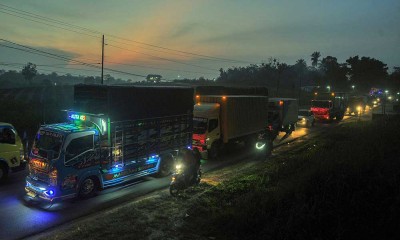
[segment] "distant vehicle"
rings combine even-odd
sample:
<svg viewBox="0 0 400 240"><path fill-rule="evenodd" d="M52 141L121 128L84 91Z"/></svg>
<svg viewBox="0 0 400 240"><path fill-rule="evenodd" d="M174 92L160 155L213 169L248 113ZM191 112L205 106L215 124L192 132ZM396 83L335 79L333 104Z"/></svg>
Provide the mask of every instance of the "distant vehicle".
<svg viewBox="0 0 400 240"><path fill-rule="evenodd" d="M268 106L268 114L269 122L270 126L276 134L276 135L280 132L285 132L289 134L293 131L295 131L295 126L298 120L298 100L291 98L270 98Z"/></svg>
<svg viewBox="0 0 400 240"><path fill-rule="evenodd" d="M299 109L298 113L298 117L297 126L307 127L311 127L314 126L315 122L315 119L313 113L308 109Z"/></svg>
<svg viewBox="0 0 400 240"><path fill-rule="evenodd" d="M311 111L316 119L319 120L331 121L335 118L338 122L343 119L347 106L347 97L345 93L336 93L332 92L330 93L317 93L314 100L311 101Z"/></svg>
<svg viewBox="0 0 400 240"><path fill-rule="evenodd" d="M349 115L353 115L358 116L358 115L363 113L366 109L366 101L364 97L358 96L352 96L348 98L348 106L346 110L346 114Z"/></svg>
<svg viewBox="0 0 400 240"><path fill-rule="evenodd" d="M267 115L268 103L267 88L257 89L263 90L258 93L248 92L247 89L217 87L206 89L203 86L200 90L196 90L196 103L194 107L194 118L193 147L198 149L203 157L212 159L217 157L225 146L232 143L241 142L253 146L256 142L259 134L267 131L267 123L268 119ZM270 153L272 144L268 144L267 151Z"/></svg>
<svg viewBox="0 0 400 240"><path fill-rule="evenodd" d="M12 125L8 123L0 122L0 182L5 181L9 173L24 170L26 166L26 161L24 158L24 153L23 146L22 142L15 129Z"/></svg>
<svg viewBox="0 0 400 240"><path fill-rule="evenodd" d="M96 191L122 183L133 179L152 174L167 175L171 172L174 164L174 155L181 149L191 147L192 138L193 88L179 87L142 87L91 85L76 85L74 91L74 111L67 111L68 122L47 125L41 126L36 136L29 158L30 171L26 179L26 199L31 200L52 202L77 196L86 198L94 195Z"/></svg>

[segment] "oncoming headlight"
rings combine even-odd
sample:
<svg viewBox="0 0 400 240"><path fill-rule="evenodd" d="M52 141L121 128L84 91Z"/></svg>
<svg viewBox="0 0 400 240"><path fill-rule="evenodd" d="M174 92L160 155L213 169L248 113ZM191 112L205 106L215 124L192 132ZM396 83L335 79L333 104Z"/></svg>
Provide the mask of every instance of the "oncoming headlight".
<svg viewBox="0 0 400 240"><path fill-rule="evenodd" d="M177 170L179 170L183 167L182 166L181 164L177 164L176 167Z"/></svg>

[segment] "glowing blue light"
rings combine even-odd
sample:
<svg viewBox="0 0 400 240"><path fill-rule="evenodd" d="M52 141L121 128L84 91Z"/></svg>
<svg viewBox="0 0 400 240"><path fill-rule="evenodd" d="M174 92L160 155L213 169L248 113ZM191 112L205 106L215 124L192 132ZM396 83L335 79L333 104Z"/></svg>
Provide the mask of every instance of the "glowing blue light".
<svg viewBox="0 0 400 240"><path fill-rule="evenodd" d="M54 191L53 190L49 190L49 195L54 195Z"/></svg>
<svg viewBox="0 0 400 240"><path fill-rule="evenodd" d="M46 188L40 187L38 188L43 191L47 189Z"/></svg>
<svg viewBox="0 0 400 240"><path fill-rule="evenodd" d="M191 150L193 148L191 146L187 146L187 149Z"/></svg>
<svg viewBox="0 0 400 240"><path fill-rule="evenodd" d="M116 167L114 168L119 168L123 166L119 164L118 164L114 166Z"/></svg>
<svg viewBox="0 0 400 240"><path fill-rule="evenodd" d="M68 116L70 118L76 120L80 120L84 121L86 120L86 116L84 115L74 114L72 114Z"/></svg>

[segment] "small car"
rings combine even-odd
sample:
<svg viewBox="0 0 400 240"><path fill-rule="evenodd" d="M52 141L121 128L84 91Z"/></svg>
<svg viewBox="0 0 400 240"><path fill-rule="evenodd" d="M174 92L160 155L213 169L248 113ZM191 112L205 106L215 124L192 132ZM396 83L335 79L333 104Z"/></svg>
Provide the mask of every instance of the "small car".
<svg viewBox="0 0 400 240"><path fill-rule="evenodd" d="M298 117L297 126L308 127L310 127L314 126L315 122L315 119L312 113L309 109L299 109L298 113Z"/></svg>

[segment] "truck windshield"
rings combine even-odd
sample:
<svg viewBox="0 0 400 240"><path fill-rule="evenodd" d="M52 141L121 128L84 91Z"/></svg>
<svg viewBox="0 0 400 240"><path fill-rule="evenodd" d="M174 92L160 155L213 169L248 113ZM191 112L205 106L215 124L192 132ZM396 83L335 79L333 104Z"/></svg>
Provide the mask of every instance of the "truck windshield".
<svg viewBox="0 0 400 240"><path fill-rule="evenodd" d="M196 134L205 134L205 133L207 129L207 125L208 119L206 118L195 117L197 118L193 118L193 133Z"/></svg>
<svg viewBox="0 0 400 240"><path fill-rule="evenodd" d="M61 148L63 141L63 135L56 133L48 131L40 130L37 134L35 138L34 143L32 150L35 155L38 155L42 157L47 158L50 151L53 153L53 159L58 158L60 153Z"/></svg>
<svg viewBox="0 0 400 240"><path fill-rule="evenodd" d="M317 101L313 100L312 103L312 107L327 108L329 108L330 107L329 102L330 101Z"/></svg>

